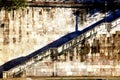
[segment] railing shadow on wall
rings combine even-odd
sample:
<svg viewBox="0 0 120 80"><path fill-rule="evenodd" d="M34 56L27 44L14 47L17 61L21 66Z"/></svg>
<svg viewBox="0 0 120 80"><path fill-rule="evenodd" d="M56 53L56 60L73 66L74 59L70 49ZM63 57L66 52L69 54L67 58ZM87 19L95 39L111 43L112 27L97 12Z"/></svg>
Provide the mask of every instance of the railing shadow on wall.
<svg viewBox="0 0 120 80"><path fill-rule="evenodd" d="M26 62L28 62L32 59L36 57L36 55L41 55L39 54L43 55L41 54L45 55L42 53L46 53L47 50L48 52L47 51L48 55L50 53L49 50L49 48L53 48L57 47L57 48L64 44L66 44L72 41L72 39L74 39L78 36L94 28L98 25L105 21L105 18L92 25L86 28L81 31L71 33L64 36L57 40L52 43L51 43L40 49L34 52L27 56L14 59L10 61L9 61L6 63L0 66L0 74L2 78L2 71L6 71L12 69L13 67L13 70L16 65L16 68L22 64L24 65L25 64L30 64ZM119 17L120 17L120 11L118 11L118 12L114 14L114 12L111 16L113 17L107 17L106 21L109 22L113 21L114 20ZM43 56L46 57L47 55Z"/></svg>

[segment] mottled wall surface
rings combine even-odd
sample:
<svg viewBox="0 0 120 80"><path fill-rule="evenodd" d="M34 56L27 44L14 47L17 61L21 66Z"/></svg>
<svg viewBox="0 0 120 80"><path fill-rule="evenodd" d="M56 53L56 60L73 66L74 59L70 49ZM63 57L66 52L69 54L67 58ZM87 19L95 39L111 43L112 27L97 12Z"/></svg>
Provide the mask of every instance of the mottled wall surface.
<svg viewBox="0 0 120 80"><path fill-rule="evenodd" d="M75 18L71 9L63 8L40 8L36 7L32 8L33 7L29 7L23 10L14 11L8 12L2 10L1 12L0 10L0 22L1 26L0 31L0 65L7 61L18 57L27 55L36 50L46 45L47 44L52 42L65 34L69 33L73 31L74 31L75 22Z"/></svg>
<svg viewBox="0 0 120 80"><path fill-rule="evenodd" d="M94 76L98 77L102 76L103 77L107 76L118 77L120 76L120 44L119 45L120 37L120 31L116 31L114 35L112 32L108 38L107 34L103 34L99 35L99 38L96 37L94 42L96 42L96 40L99 40L100 43L99 44L100 47L99 48L100 50L99 51L95 51L95 50L83 57L84 59L82 60L81 54L79 57L79 53L77 56L76 53L75 48L72 49L74 49L73 52L66 54L68 55L63 55L59 56L59 57L58 61L52 61L48 60L47 62L47 59L43 61L40 61L34 64L29 68L26 69L26 74L27 78L29 76L33 77L48 76L80 76L88 77L89 76ZM70 54L74 53L73 54L73 60L70 59ZM85 49L84 52L83 54L85 54ZM120 25L116 26L119 27L119 26ZM79 47L78 47L79 49L81 48ZM96 50L98 49L96 48L95 48ZM118 27L117 29L119 29ZM92 39L91 40L92 42Z"/></svg>
<svg viewBox="0 0 120 80"><path fill-rule="evenodd" d="M42 47L68 33L75 31L75 17L73 14L74 10L66 8L36 8L38 7L31 8L30 7L23 10L13 11L9 12L3 11L0 12L1 17L0 20L1 25L0 29L1 33L0 34L0 65L12 59L20 57L25 56ZM72 46L70 50L63 50L63 54L65 53L65 55L58 56L58 60L60 60L60 62L56 62L55 64L52 62L47 62L47 64L43 62L44 63L40 62L38 64L34 65L32 65L32 67L27 69L27 76L52 76L53 72L58 75L61 76L95 76L93 75L102 76L116 76L114 75L119 76L120 68L119 69L120 59L120 47L119 49L120 43L119 45L120 37L120 30L119 26L120 22L120 18L110 23L103 23L99 25L86 34L85 36L91 35L91 34L96 32L97 30L97 35L95 35L88 39L88 41L83 41L83 44L79 44L74 47L74 49ZM80 14L78 19L79 25L79 30L81 30L86 27L96 22L102 18L104 16L98 13L90 17L90 15L82 16L85 14L81 13ZM17 69L21 70L21 66L20 68L19 65ZM93 43L95 43L94 50L93 49ZM112 27L109 31L108 27L109 28L108 26ZM26 64L22 66L24 67L25 65L29 65L30 64ZM62 60L64 61L66 62L62 62ZM65 67L62 66L65 65ZM32 71L33 73L30 72Z"/></svg>
<svg viewBox="0 0 120 80"><path fill-rule="evenodd" d="M50 8L32 7L27 7L26 9L22 10L13 11L9 12L5 11L4 10L0 11L0 65L10 60L18 57L25 56L38 49L50 43L64 35L71 32L75 31L75 17L72 13L76 10L75 9L67 8ZM91 16L91 17L81 10L79 16L78 20L79 28L77 29L81 30L89 25L94 23L103 17L103 15L97 13L95 16ZM85 15L87 16L84 16Z"/></svg>

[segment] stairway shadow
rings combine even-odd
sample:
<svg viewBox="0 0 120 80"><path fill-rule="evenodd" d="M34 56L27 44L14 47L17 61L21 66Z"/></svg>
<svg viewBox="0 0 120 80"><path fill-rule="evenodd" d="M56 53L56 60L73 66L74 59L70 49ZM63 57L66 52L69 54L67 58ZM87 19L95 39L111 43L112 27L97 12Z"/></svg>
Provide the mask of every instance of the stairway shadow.
<svg viewBox="0 0 120 80"><path fill-rule="evenodd" d="M36 51L26 56L17 58L9 61L4 64L0 66L0 77L2 77L2 73L3 71L7 71L11 69L20 64L21 64L30 59L36 55L41 53L41 52L50 48L54 48L59 46L71 40L81 34L81 32L79 31L75 32L73 32L65 35L57 40L55 40L55 41L51 43Z"/></svg>
<svg viewBox="0 0 120 80"><path fill-rule="evenodd" d="M25 62L38 54L42 54L40 53L48 49L52 48L56 48L60 46L73 39L80 35L81 35L90 30L94 28L98 25L106 21L107 22L111 22L116 19L120 17L120 10L119 10L109 16L104 18L101 20L100 20L97 22L89 26L81 31L72 32L68 34L65 35L57 40L56 40L53 42L47 45L42 48L35 51L36 52L31 53L28 55L24 57L20 57L7 62L4 64L0 66L0 77L2 77L2 73L3 71L7 71L15 67L16 66L21 64Z"/></svg>

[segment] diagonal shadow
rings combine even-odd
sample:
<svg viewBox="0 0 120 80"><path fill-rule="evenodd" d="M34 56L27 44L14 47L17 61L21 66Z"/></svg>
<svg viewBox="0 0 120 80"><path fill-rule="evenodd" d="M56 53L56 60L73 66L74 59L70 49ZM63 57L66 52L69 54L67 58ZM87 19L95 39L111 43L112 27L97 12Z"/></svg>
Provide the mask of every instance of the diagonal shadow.
<svg viewBox="0 0 120 80"><path fill-rule="evenodd" d="M36 55L41 53L41 52L50 48L54 48L62 45L67 42L80 35L94 28L98 25L106 21L107 22L111 22L116 19L120 17L120 10L117 10L117 11L108 16L97 22L89 26L81 31L76 31L65 35L57 40L56 40L53 42L47 45L42 48L35 51L36 52L31 53L28 55L24 57L20 57L7 62L4 64L0 66L0 77L2 77L2 73L3 71L7 71L16 66L22 63L23 63Z"/></svg>

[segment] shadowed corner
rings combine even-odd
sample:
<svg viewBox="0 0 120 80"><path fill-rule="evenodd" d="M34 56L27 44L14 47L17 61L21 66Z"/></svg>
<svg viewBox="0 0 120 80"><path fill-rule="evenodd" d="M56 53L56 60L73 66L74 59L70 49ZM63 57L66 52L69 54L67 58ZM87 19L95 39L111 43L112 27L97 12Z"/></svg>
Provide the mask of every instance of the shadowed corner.
<svg viewBox="0 0 120 80"><path fill-rule="evenodd" d="M11 60L0 66L0 78L2 78L3 74L2 75L3 71L7 71L16 66L22 63L27 60L26 57L21 57Z"/></svg>

